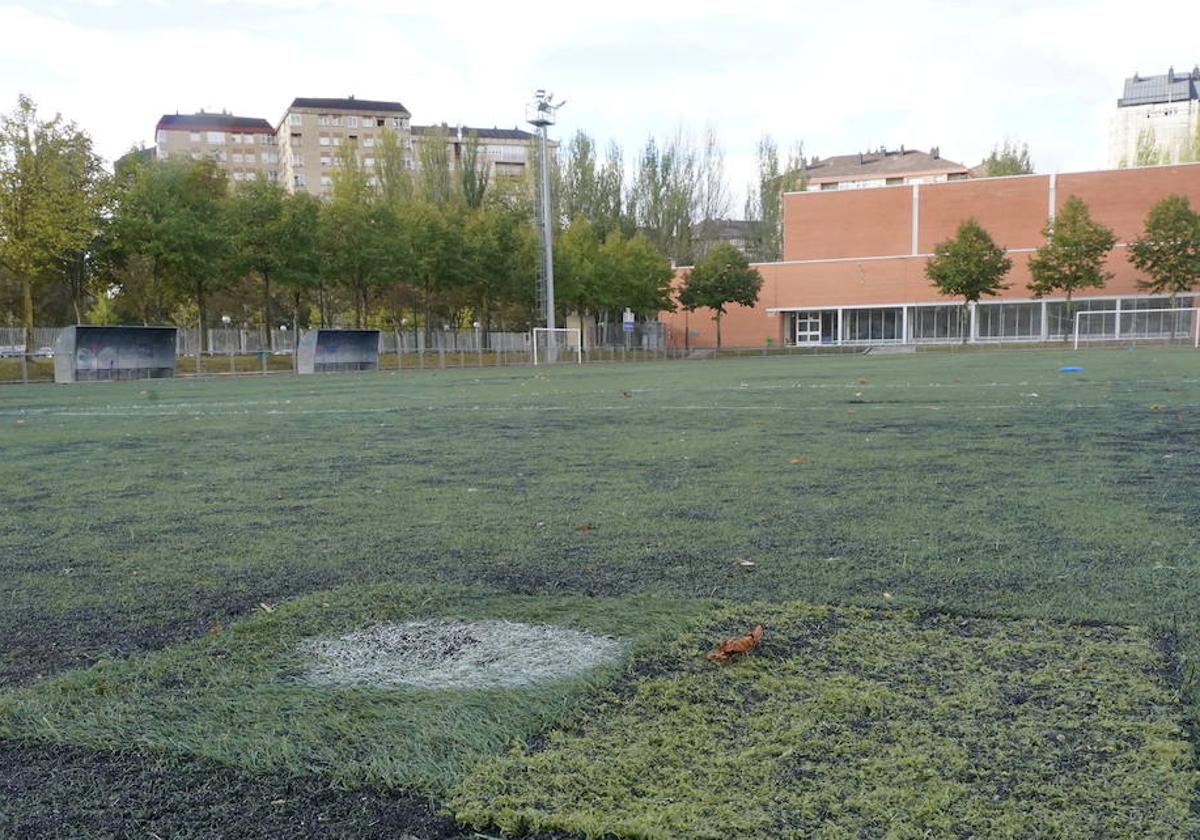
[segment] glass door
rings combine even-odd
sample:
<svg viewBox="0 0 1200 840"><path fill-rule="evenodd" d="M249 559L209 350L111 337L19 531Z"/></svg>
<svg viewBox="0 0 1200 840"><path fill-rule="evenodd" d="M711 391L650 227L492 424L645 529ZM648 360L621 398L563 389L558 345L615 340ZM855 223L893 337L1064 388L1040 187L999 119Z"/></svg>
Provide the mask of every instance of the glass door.
<svg viewBox="0 0 1200 840"><path fill-rule="evenodd" d="M795 341L796 345L813 344L819 344L821 340L821 313L814 311L802 311L796 313L795 328Z"/></svg>

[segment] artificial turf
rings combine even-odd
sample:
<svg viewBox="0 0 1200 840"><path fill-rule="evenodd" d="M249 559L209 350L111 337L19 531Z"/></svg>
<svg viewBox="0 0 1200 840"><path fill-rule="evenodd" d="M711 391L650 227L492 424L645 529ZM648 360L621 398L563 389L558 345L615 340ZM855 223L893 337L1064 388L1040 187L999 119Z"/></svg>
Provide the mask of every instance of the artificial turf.
<svg viewBox="0 0 1200 840"><path fill-rule="evenodd" d="M1198 776L1182 724L1178 694L1158 677L1164 660L1152 637L1137 629L797 605L741 605L637 664L632 676L534 745L480 764L453 795L449 807L462 821L509 831L564 830L595 838L746 838L1105 837L1174 838L1189 836L1200 827L1191 810ZM731 663L714 663L701 656L718 639L741 632L755 622L766 624L767 639L749 654Z"/></svg>
<svg viewBox="0 0 1200 840"><path fill-rule="evenodd" d="M879 606L886 591L891 604L933 613L1137 625L1180 646L1164 664L1183 693L1194 690L1200 555L1200 355L1180 348L1072 352L1055 350L685 362L528 369L465 370L4 388L0 393L0 605L0 708L45 703L66 685L92 686L99 672L131 673L135 696L144 670L211 645L208 632L290 599L384 582L402 593L436 585L508 596L676 600L785 601ZM317 761L319 777L443 789L471 762L449 757L455 774L359 769L344 776ZM5 712L10 735L111 748L115 730L83 723L58 736ZM193 740L229 741L212 692L187 707ZM518 738L570 713L571 699L539 709L510 730ZM289 766L238 748L219 758L257 773ZM249 656L231 668L258 686L263 676ZM53 767L31 760L24 773L52 775ZM101 660L98 672L54 676ZM35 806L38 786L30 784L21 807ZM1057 372L1068 362L1086 367L1082 375Z"/></svg>

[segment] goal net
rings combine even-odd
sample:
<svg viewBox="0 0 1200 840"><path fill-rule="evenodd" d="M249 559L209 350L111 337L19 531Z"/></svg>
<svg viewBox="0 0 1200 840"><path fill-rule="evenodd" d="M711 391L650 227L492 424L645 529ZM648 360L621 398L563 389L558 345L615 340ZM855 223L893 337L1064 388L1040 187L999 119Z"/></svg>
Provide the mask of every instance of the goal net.
<svg viewBox="0 0 1200 840"><path fill-rule="evenodd" d="M582 351L583 347L581 330L573 328L539 328L532 329L532 349L534 365L561 363L571 363L582 364Z"/></svg>
<svg viewBox="0 0 1200 840"><path fill-rule="evenodd" d="M1133 342L1141 341L1185 343L1200 349L1200 307L1180 307L1174 308L1090 310L1075 312L1073 338L1075 348L1092 343Z"/></svg>

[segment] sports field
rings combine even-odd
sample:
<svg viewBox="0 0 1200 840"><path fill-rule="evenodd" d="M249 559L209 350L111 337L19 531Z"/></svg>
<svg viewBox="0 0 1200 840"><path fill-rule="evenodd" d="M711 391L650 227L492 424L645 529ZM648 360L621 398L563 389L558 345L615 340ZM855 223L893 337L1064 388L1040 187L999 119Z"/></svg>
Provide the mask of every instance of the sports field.
<svg viewBox="0 0 1200 840"><path fill-rule="evenodd" d="M1200 353L1182 349L1132 350L1012 350L172 381L75 386L9 386L0 399L0 837L489 837L526 833L541 837L1200 837L1200 784L1194 752L1200 589ZM507 655L509 682L378 682L379 667L355 683L331 684L314 659L362 633L402 632L399 655L422 680L497 628L541 628ZM757 650L732 662L710 662L703 654L759 622L767 633ZM563 664L560 641L584 657L575 672L541 680L538 670Z"/></svg>

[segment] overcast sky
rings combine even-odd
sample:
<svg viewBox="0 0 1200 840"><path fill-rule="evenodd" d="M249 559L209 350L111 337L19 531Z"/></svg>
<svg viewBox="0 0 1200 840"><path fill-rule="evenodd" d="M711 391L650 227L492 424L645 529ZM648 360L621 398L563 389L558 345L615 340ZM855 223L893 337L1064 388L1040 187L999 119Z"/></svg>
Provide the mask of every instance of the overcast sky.
<svg viewBox="0 0 1200 840"><path fill-rule="evenodd" d="M1007 136L1029 143L1038 171L1070 171L1104 166L1109 118L1126 75L1190 68L1200 60L1200 6L1193 0L1161 0L1146 7L1114 0L892 0L888 2L732 2L728 0L611 0L598 3L496 1L378 0L0 0L0 105L11 111L19 92L30 94L45 113L59 111L85 128L108 160L138 143L150 144L160 114L220 109L277 122L294 96L345 96L402 101L417 123L443 122L509 127L520 124L531 92L541 86L568 100L556 131L562 138L582 128L603 143L617 139L630 161L649 136L713 125L725 149L732 186L740 195L753 173L756 139L768 132L783 146L802 140L806 153L827 156L885 146L940 147L944 157L971 165Z"/></svg>

